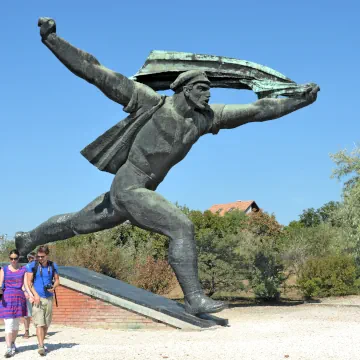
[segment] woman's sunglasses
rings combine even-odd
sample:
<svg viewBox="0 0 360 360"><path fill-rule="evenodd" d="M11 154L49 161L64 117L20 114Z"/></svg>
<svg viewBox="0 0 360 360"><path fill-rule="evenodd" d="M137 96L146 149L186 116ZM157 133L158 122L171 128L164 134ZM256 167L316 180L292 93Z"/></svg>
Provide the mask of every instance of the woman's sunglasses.
<svg viewBox="0 0 360 360"><path fill-rule="evenodd" d="M16 261L20 258L18 257L10 257L8 258L12 261Z"/></svg>

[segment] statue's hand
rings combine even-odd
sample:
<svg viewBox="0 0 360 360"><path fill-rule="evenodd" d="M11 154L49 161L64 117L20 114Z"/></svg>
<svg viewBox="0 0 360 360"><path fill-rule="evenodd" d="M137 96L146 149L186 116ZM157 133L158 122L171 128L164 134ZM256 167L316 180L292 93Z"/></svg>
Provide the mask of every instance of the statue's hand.
<svg viewBox="0 0 360 360"><path fill-rule="evenodd" d="M304 92L303 91L303 96L311 103L315 102L317 98L317 94L320 90L320 88L317 84L313 83L310 83L306 85L306 88Z"/></svg>
<svg viewBox="0 0 360 360"><path fill-rule="evenodd" d="M40 26L40 34L43 40L47 40L45 39L52 33L56 33L56 25L55 20L45 17L41 17L43 18L39 18L38 23L39 28Z"/></svg>

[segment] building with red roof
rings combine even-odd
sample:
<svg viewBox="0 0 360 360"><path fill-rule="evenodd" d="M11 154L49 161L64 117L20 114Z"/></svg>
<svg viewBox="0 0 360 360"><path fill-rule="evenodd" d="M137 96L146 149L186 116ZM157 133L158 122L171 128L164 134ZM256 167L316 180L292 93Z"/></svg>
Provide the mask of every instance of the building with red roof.
<svg viewBox="0 0 360 360"><path fill-rule="evenodd" d="M260 209L254 200L242 201L244 200L237 200L237 201L229 203L223 204L216 204L210 207L209 209L212 213L216 213L222 216L227 213L234 210L238 210L242 211L246 214L259 211Z"/></svg>

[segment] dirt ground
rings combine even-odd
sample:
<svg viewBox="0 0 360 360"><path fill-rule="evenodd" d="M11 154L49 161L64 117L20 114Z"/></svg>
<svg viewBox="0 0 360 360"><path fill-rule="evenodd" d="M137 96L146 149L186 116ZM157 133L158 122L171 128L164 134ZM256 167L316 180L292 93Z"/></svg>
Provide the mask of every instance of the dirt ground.
<svg viewBox="0 0 360 360"><path fill-rule="evenodd" d="M325 359L354 360L360 359L360 295L351 297L326 299L320 303L305 304L291 303L270 306L256 305L238 305L223 312L218 315L229 319L230 327L201 331L183 331L172 329L159 331L143 330L122 331L118 330L82 329L58 326L52 326L47 341L49 351L47 359L74 359L79 360L106 359L170 359L179 360L184 359L213 360L226 359L257 360L261 359L272 360L278 359L317 360ZM20 337L17 342L20 352L15 359L38 359L36 336L26 340ZM0 330L1 351L5 352L4 331L2 326Z"/></svg>

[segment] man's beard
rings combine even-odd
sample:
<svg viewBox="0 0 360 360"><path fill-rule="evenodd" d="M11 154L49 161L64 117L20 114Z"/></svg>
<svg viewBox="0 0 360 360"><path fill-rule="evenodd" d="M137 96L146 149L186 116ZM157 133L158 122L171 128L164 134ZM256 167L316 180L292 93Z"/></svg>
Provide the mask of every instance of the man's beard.
<svg viewBox="0 0 360 360"><path fill-rule="evenodd" d="M194 99L191 95L188 98L188 99L193 105L194 109L201 112L201 111L205 111L209 109L209 106L207 102L203 100L198 99Z"/></svg>

